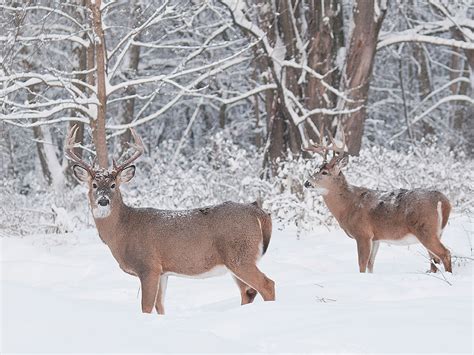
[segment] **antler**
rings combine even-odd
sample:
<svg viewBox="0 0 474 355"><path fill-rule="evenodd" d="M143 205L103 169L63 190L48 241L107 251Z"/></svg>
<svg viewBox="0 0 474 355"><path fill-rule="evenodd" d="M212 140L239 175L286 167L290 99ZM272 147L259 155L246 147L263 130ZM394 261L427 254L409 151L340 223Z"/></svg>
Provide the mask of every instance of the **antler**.
<svg viewBox="0 0 474 355"><path fill-rule="evenodd" d="M341 133L342 141L342 145L340 146L338 146L332 135L330 131L328 131L328 133L330 140L332 144L328 149L340 154L344 153L346 148L346 143L345 138L344 129L338 125L337 131L340 131Z"/></svg>
<svg viewBox="0 0 474 355"><path fill-rule="evenodd" d="M92 175L93 175L93 167L75 154L74 149L76 145L76 138L77 132L79 128L77 124L76 123L69 131L66 139L65 154L67 158L73 161L85 169Z"/></svg>
<svg viewBox="0 0 474 355"><path fill-rule="evenodd" d="M310 144L312 144L308 147L303 147L303 150L308 151L310 151L318 154L322 156L323 157L323 161L326 161L328 151L325 145L324 144L324 123L322 123L322 124L319 131L319 138L320 142L319 144L315 143L311 140L310 139Z"/></svg>
<svg viewBox="0 0 474 355"><path fill-rule="evenodd" d="M327 155L330 151L341 154L344 153L346 145L344 132L342 128L339 129L342 135L342 145L339 146L336 142L330 131L326 130L328 135L331 142L331 145L328 146L325 142L324 135L324 123L320 127L319 135L320 143L315 143L311 141L311 146L303 148L304 150L313 152L317 153L322 156L324 161L327 161Z"/></svg>
<svg viewBox="0 0 474 355"><path fill-rule="evenodd" d="M144 150L144 145L141 139L133 128L130 128L130 130L135 142L134 144L130 143L127 143L129 146L134 148L135 150L131 157L130 157L120 164L118 166L115 161L114 159L113 161L113 168L116 173L118 173L124 169L128 166L139 157L143 154Z"/></svg>

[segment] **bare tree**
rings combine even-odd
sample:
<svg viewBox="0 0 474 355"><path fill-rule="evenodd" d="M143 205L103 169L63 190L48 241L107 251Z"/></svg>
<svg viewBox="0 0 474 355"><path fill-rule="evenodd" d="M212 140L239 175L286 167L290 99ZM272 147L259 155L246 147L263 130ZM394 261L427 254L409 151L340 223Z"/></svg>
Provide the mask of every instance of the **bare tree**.
<svg viewBox="0 0 474 355"><path fill-rule="evenodd" d="M124 132L129 128L148 123L177 108L180 101L188 99L186 106L195 104L202 98L229 106L237 102L245 100L261 90L235 95L227 95L223 98L215 93L208 94L198 87L207 88L207 83L223 72L246 62L250 56L245 53L255 44L238 41L222 41L223 34L229 30L230 19L223 19L208 3L190 5L185 1L175 3L165 0L144 9L138 0L130 10L128 2L114 2L90 1L60 4L53 2L44 5L0 6L7 13L29 18L36 16L48 19L51 27L34 23L25 34L15 34L16 26L12 26L7 36L0 36L0 41L11 43L13 48L20 48L30 43L40 45L41 53L35 53L35 59L45 58L38 68L27 70L15 67L14 51L8 56L13 70L4 70L0 79L2 86L0 94L3 110L0 118L8 123L24 127L34 127L71 121L90 125L99 166L107 166L107 154L106 129ZM204 13L214 21L196 30L189 24ZM33 104L24 104L23 96L35 85L40 89ZM123 21L123 12L131 14L128 26L108 26L106 22ZM79 66L68 65L72 46L79 52ZM85 21L80 20L80 16L70 14L70 7L85 14ZM65 62L53 61L54 54L60 52Z"/></svg>

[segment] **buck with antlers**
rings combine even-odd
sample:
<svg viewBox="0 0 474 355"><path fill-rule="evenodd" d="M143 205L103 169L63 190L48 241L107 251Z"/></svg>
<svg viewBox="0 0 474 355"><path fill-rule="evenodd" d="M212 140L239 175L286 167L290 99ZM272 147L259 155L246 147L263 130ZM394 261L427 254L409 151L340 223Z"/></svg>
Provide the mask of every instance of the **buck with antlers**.
<svg viewBox="0 0 474 355"><path fill-rule="evenodd" d="M439 264L441 259L446 271L452 272L450 251L440 242L443 230L447 223L451 208L449 200L439 191L419 189L407 190L403 189L387 192L369 189L348 184L341 170L348 164L348 156L345 152L345 139L342 129L342 144L338 144L329 132L330 145L324 143L324 127L320 132L321 143L304 149L322 155L323 162L313 175L308 178L303 186L316 188L320 191L327 206L347 235L356 240L357 245L359 268L360 272L373 272L374 263L380 242L403 245L407 245L420 242L428 251L431 261L431 272L436 272L437 268L433 263ZM333 151L333 158L328 163L327 156L329 151Z"/></svg>
<svg viewBox="0 0 474 355"><path fill-rule="evenodd" d="M275 300L274 282L259 270L256 264L266 251L270 241L272 228L271 217L255 204L244 204L229 202L218 205L192 210L173 211L148 208L132 208L123 202L119 185L130 181L135 175L135 166L131 164L144 152L143 143L134 130L130 130L136 144L130 145L135 148L134 154L119 165L114 162L112 169L97 168L88 164L74 153L77 127L73 127L69 133L65 153L74 162L73 173L79 181L87 183L89 188L88 196L95 223L101 239L108 246L119 265L125 272L137 276L141 281L142 298L141 303L143 312L151 313L155 307L159 314L164 314L163 304L168 276L172 275L196 278L210 277L229 270L241 292L241 304L252 303L258 291L265 301Z"/></svg>

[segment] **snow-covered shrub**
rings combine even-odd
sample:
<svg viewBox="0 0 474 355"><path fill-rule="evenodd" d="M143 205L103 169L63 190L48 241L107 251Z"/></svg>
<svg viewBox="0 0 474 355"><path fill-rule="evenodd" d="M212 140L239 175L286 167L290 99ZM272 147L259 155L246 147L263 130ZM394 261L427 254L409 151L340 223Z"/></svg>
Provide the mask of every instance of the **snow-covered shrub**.
<svg viewBox="0 0 474 355"><path fill-rule="evenodd" d="M420 188L435 189L444 193L448 197L457 213L474 213L474 187L472 176L474 169L474 161L467 159L462 152L451 152L448 147L440 147L434 144L421 144L405 152L400 152L381 147L370 147L362 150L360 156L350 158L348 166L344 170L348 184L383 190ZM304 181L318 166L321 162L321 158L316 157L312 160L294 160L282 163L279 168L277 182L271 194L266 199L268 207L283 224L295 224L298 228L298 233L311 230L313 226L321 224L332 224L336 222L324 204L322 198L315 193L313 189L305 189L302 185Z"/></svg>
<svg viewBox="0 0 474 355"><path fill-rule="evenodd" d="M233 141L230 134L222 132L209 137L201 149L193 150L186 146L181 153L176 154L177 141L165 141L155 150L137 162L136 178L122 188L125 201L133 206L151 206L164 209L186 209L219 203L229 200L244 202L262 201L264 209L271 213L276 225L296 224L298 233L310 231L314 227L321 224L330 225L335 223L335 219L331 216L322 199L314 190L304 188L303 183L322 161L319 157L310 160L294 159L279 163L277 175L268 181L260 179L262 155L254 149L244 149ZM435 145L425 144L402 152L377 147L365 148L359 157L351 157L345 173L350 184L385 190L400 188L436 188L447 195L458 213L473 213L474 189L471 176L474 169L474 162L465 158L462 153L450 152L448 148L441 148ZM37 232L64 232L93 225L86 194L87 188L81 185L58 192L47 191L31 182L28 188L5 180L0 187L1 200L6 202L1 206L0 228L4 234L15 235Z"/></svg>
<svg viewBox="0 0 474 355"><path fill-rule="evenodd" d="M183 209L218 203L228 200L251 202L261 197L262 193L270 189L269 183L258 178L260 166L259 155L254 151L248 151L235 144L221 132L210 138L205 147L200 150L177 155L175 160L174 157L176 142L171 141L164 142L156 152L139 163L135 181L125 187L124 192L137 205L150 205L160 208Z"/></svg>

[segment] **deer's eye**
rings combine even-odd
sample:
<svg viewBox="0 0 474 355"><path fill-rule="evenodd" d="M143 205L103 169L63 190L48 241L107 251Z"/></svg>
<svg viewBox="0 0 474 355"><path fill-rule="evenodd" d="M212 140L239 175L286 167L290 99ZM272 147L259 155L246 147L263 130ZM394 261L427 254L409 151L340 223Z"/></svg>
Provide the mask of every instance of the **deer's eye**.
<svg viewBox="0 0 474 355"><path fill-rule="evenodd" d="M92 183L94 184L92 185L95 190L97 188L97 184L96 183Z"/></svg>
<svg viewBox="0 0 474 355"><path fill-rule="evenodd" d="M114 182L111 186L112 189L114 189L116 185Z"/></svg>
<svg viewBox="0 0 474 355"><path fill-rule="evenodd" d="M321 172L322 175L328 175L328 172L324 170L324 171Z"/></svg>

